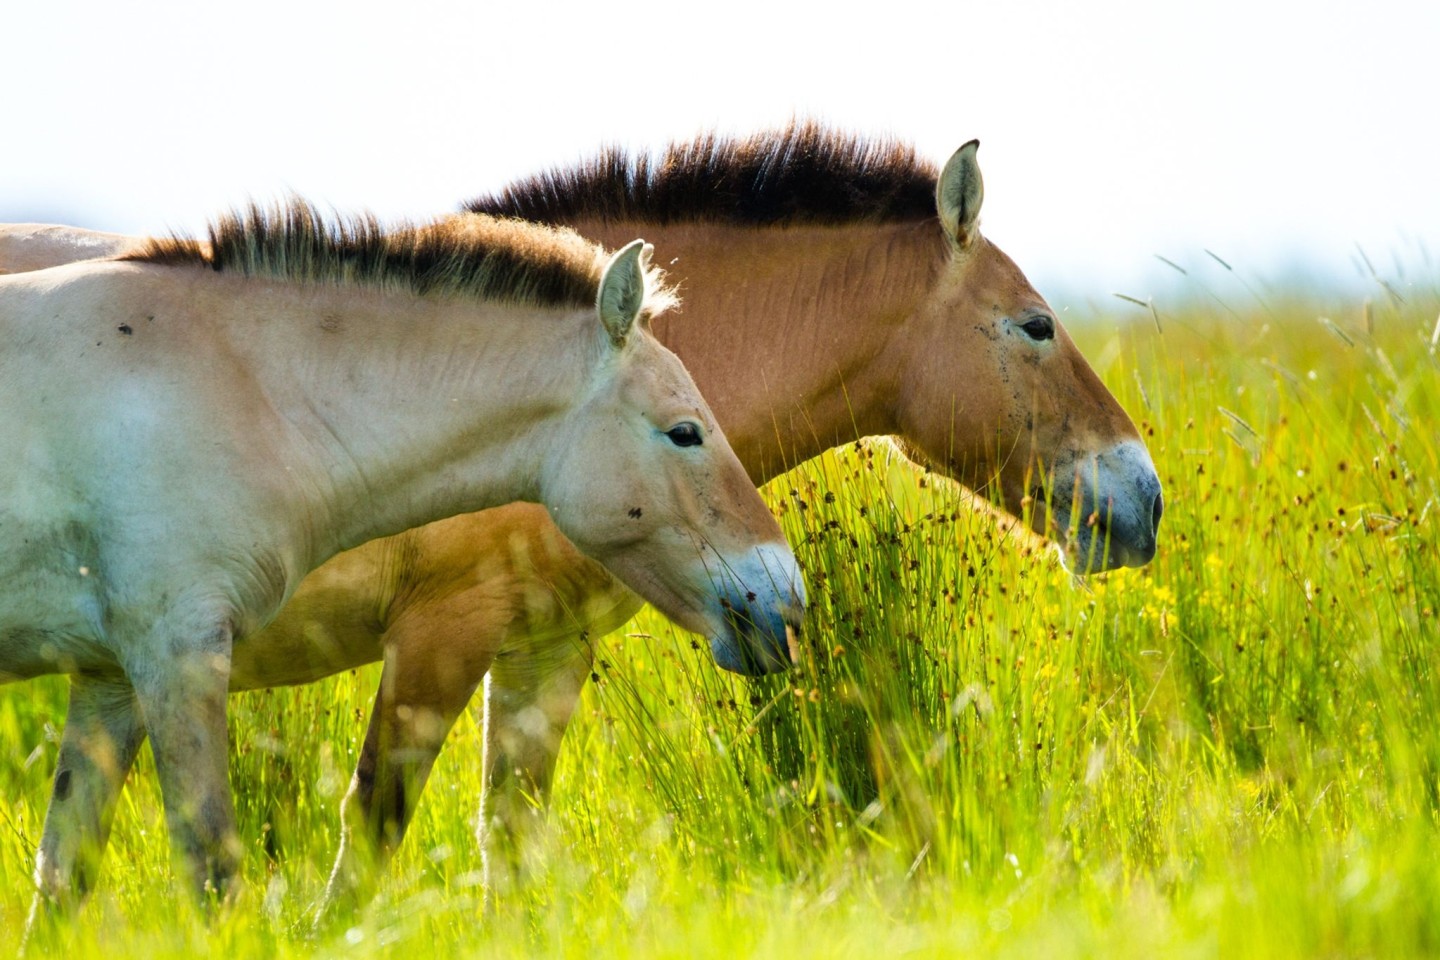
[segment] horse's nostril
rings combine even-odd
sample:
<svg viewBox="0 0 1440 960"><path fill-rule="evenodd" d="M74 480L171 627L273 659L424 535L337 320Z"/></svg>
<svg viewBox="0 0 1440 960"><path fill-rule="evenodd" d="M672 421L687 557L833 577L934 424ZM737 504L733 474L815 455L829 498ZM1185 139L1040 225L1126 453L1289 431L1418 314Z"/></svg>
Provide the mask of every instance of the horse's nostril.
<svg viewBox="0 0 1440 960"><path fill-rule="evenodd" d="M1164 509L1163 498L1163 493L1156 493L1152 507L1152 532L1158 533L1158 529Z"/></svg>

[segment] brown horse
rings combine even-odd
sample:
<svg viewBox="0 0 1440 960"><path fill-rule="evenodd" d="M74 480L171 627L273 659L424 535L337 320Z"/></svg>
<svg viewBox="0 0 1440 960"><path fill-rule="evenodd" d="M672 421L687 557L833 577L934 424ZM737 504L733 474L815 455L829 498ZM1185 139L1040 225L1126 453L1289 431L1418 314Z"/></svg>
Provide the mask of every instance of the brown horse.
<svg viewBox="0 0 1440 960"><path fill-rule="evenodd" d="M940 173L905 146L852 140L804 125L736 142L706 138L673 147L656 160L611 152L580 168L547 173L471 204L476 211L569 224L588 236L616 242L641 230L660 238L686 293L684 308L656 319L655 332L684 357L756 483L834 445L865 435L896 435L916 457L1019 514L1024 497L1049 498L1031 517L1083 570L1142 564L1153 555L1162 502L1158 480L1136 430L1018 268L976 229L983 193L973 142L962 147ZM377 658L386 661L375 709L346 803L345 835L330 889L338 895L360 876L355 864L398 843L445 734L484 677L486 786L480 827L488 864L510 863L551 777L559 743L590 669L594 640L629 619L641 601L576 552L533 505L517 504L441 522L342 555L312 576L269 629L270 646L286 649L284 677L258 645L256 663L236 664L249 683L300 682ZM0 270L6 265L5 233L0 229Z"/></svg>
<svg viewBox="0 0 1440 960"><path fill-rule="evenodd" d="M120 260L84 263L0 278L0 404L7 412L0 429L0 683L56 672L72 676L70 705L36 869L40 903L72 903L91 885L126 774L145 736L151 739L171 836L199 891L225 889L240 855L226 773L226 690L253 684L258 662L264 684L290 680L286 632L258 633L312 569L343 550L441 518L517 500L534 500L577 545L678 621L711 636L717 659L731 668L774 669L789 663L789 642L804 604L794 556L679 361L650 334L642 318L672 303L640 240L611 257L568 230L478 216L385 232L371 219L328 223L299 203L221 220L206 245L179 239L151 241ZM353 623L367 608L349 595L340 606Z"/></svg>

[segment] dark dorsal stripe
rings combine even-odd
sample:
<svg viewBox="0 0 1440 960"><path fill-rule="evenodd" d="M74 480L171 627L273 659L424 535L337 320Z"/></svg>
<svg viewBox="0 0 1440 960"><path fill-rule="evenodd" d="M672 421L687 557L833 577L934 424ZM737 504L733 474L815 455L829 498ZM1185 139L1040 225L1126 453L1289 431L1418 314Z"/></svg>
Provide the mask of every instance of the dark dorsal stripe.
<svg viewBox="0 0 1440 960"><path fill-rule="evenodd" d="M296 199L269 209L253 206L221 217L209 226L208 244L180 236L148 239L142 248L117 259L171 265L195 265L281 279L369 285L427 295L459 296L545 306L594 306L603 261L601 250L571 232L518 221L476 216L447 217L429 224L386 227L372 216L327 217L307 202Z"/></svg>
<svg viewBox="0 0 1440 960"><path fill-rule="evenodd" d="M890 140L863 139L833 132L814 122L798 122L782 130L736 139L705 135L686 143L674 143L658 155L630 154L619 148L606 148L597 157L573 167L552 169L516 182L494 194L477 198L463 205L468 211L562 225L581 219L663 224L704 221L756 225L831 224L921 221L935 216L936 167L918 157L913 146Z"/></svg>

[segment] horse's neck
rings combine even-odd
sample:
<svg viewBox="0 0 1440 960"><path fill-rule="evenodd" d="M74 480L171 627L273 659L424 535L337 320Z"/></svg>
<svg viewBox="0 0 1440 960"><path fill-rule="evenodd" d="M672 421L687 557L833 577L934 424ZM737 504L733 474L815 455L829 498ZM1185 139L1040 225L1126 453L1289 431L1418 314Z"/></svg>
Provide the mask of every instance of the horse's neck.
<svg viewBox="0 0 1440 960"><path fill-rule="evenodd" d="M897 432L892 405L895 372L882 361L886 346L932 282L939 230L932 224L765 228L703 224L670 225L583 222L573 225L585 236L612 246L638 235L655 244L657 259L680 284L682 308L656 320L656 333L686 364L752 479L760 483L829 448L868 435Z"/></svg>
<svg viewBox="0 0 1440 960"><path fill-rule="evenodd" d="M324 554L450 516L516 500L536 499L543 455L538 438L546 436L545 426L571 408L586 384L587 352L595 348L580 326L585 310L528 308L460 299L448 300L315 286L286 303L295 305L285 320L253 323L243 347L262 374L267 399L313 451L312 476L319 474L321 526L333 534L315 548Z"/></svg>

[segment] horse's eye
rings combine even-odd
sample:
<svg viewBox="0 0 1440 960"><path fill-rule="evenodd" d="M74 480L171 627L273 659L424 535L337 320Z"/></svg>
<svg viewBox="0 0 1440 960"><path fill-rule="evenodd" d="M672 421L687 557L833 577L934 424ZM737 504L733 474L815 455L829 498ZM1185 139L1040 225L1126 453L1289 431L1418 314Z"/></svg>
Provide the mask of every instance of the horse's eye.
<svg viewBox="0 0 1440 960"><path fill-rule="evenodd" d="M697 425L690 422L683 422L666 431L667 437L678 447L688 447L702 445L703 439Z"/></svg>
<svg viewBox="0 0 1440 960"><path fill-rule="evenodd" d="M1021 328L1032 340L1041 341L1052 339L1055 333L1054 321L1050 316L1038 315L1021 324Z"/></svg>

